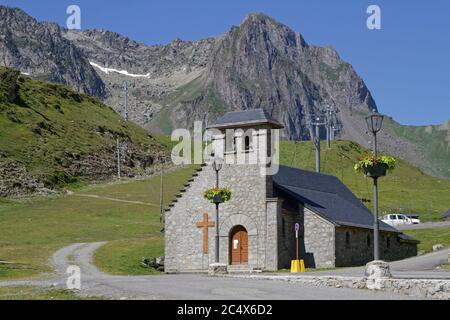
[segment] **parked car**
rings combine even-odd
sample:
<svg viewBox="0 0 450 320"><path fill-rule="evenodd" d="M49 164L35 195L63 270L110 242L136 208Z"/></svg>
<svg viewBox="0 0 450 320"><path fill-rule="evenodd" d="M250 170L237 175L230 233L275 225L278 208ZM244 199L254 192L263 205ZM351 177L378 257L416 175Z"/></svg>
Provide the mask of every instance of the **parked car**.
<svg viewBox="0 0 450 320"><path fill-rule="evenodd" d="M420 224L421 222L419 218L419 215L413 214L406 214L405 216L409 218L412 222L414 224Z"/></svg>
<svg viewBox="0 0 450 320"><path fill-rule="evenodd" d="M405 225L409 225L413 224L413 220L404 215L400 214L389 214L382 217L382 221L392 226Z"/></svg>

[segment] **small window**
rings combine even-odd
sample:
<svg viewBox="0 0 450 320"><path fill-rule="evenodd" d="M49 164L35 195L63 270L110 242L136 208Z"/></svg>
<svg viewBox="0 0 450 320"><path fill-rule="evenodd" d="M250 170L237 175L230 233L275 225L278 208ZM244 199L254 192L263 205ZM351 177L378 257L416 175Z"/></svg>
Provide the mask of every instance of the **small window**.
<svg viewBox="0 0 450 320"><path fill-rule="evenodd" d="M346 242L345 243L347 248L351 247L350 246L350 233L348 232L346 232L345 239Z"/></svg>
<svg viewBox="0 0 450 320"><path fill-rule="evenodd" d="M392 215L390 216L391 220L395 220L398 218L394 215Z"/></svg>
<svg viewBox="0 0 450 320"><path fill-rule="evenodd" d="M367 243L367 247L370 248L371 244L371 236L369 235L367 235L367 241L366 239Z"/></svg>
<svg viewBox="0 0 450 320"><path fill-rule="evenodd" d="M390 237L387 237L386 244L386 246L389 250L390 246Z"/></svg>
<svg viewBox="0 0 450 320"><path fill-rule="evenodd" d="M245 136L244 143L245 141L244 146L244 150L246 151L250 151L251 147L251 143L250 138L249 136Z"/></svg>

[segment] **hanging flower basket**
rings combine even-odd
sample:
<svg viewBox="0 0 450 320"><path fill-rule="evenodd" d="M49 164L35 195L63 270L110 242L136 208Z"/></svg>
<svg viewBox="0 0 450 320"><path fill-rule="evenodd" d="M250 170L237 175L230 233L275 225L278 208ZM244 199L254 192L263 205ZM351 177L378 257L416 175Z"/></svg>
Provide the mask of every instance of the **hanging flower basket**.
<svg viewBox="0 0 450 320"><path fill-rule="evenodd" d="M386 176L387 172L395 169L396 163L395 157L387 156L374 157L371 155L367 155L356 163L354 168L356 173L362 173L369 177L376 178Z"/></svg>
<svg viewBox="0 0 450 320"><path fill-rule="evenodd" d="M227 188L213 188L206 190L204 193L204 198L216 204L217 204L229 201L231 198L231 191Z"/></svg>

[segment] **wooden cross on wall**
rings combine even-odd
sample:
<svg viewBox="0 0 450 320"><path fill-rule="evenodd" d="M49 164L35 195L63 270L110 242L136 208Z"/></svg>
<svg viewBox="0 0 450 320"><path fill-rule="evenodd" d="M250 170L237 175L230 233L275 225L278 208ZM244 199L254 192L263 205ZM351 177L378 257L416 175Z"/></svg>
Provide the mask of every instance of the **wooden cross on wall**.
<svg viewBox="0 0 450 320"><path fill-rule="evenodd" d="M203 217L203 221L197 223L197 227L199 228L203 228L203 253L206 254L208 253L208 229L209 227L213 227L215 226L215 222L213 221L209 221L209 218L207 213L204 213Z"/></svg>

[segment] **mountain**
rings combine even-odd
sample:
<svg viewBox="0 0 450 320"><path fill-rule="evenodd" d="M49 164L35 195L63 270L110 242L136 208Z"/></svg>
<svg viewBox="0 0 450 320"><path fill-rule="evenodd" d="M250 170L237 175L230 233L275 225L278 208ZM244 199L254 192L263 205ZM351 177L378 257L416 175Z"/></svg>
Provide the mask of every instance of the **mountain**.
<svg viewBox="0 0 450 320"><path fill-rule="evenodd" d="M71 85L75 89L83 92L82 88L96 88L93 93L118 112L124 114L123 82L127 82L129 90L128 105L129 119L153 132L168 134L175 128L192 128L194 120L212 123L219 115L231 110L262 108L285 125L282 137L290 140L309 139L313 134L306 122L308 114L323 112L328 104L335 107L336 112L337 138L353 141L365 147L370 147L371 138L368 134L364 118L370 111L377 110L377 106L368 88L350 64L342 60L337 52L331 47L321 47L308 44L302 36L288 27L261 13L254 13L247 16L239 26L233 26L226 34L193 42L177 39L165 45L145 45L118 34L104 30L69 31L47 23L38 23L20 10L4 8L0 11L1 22L5 16L19 26L21 21L33 21L35 30L54 28L58 39L83 58L77 60L79 65L64 69L64 77L55 81ZM388 118L386 128L379 134L379 144L382 151L398 156L434 175L450 178L450 148L445 138L447 130L437 129L435 137L439 141L431 145L421 143L419 131L413 129L403 134L407 128ZM22 44L21 58L14 63L4 59L3 65L12 66L35 77L44 71L24 67L29 64L21 61L34 61L43 68L51 61L51 67L55 64L70 65L72 60L64 55L58 55L48 48L54 48L45 41L41 48L37 45L27 49L31 44L25 41L19 41L23 27L16 28L3 24L11 40L0 45L0 57L7 55ZM97 87L86 82L93 77L77 77L80 70L95 74ZM70 77L80 79L73 84L66 81ZM43 52L42 57L34 57L39 51Z"/></svg>
<svg viewBox="0 0 450 320"><path fill-rule="evenodd" d="M0 67L0 197L19 196L29 193L41 192L46 193L69 184L86 181L100 181L112 178L117 173L116 158L116 138L128 146L122 157L122 173L125 177L151 172L155 165L160 165L170 160L170 151L166 141L152 135L147 131L132 123L127 123L118 114L95 98L75 92L61 85L33 80L12 69Z"/></svg>
<svg viewBox="0 0 450 320"><path fill-rule="evenodd" d="M69 41L62 36L61 28L56 23L38 22L20 9L10 9L0 5L0 64L19 70L38 79L57 82L69 85L79 92L96 96L102 98L106 96L106 89L101 79L89 63L84 54Z"/></svg>

